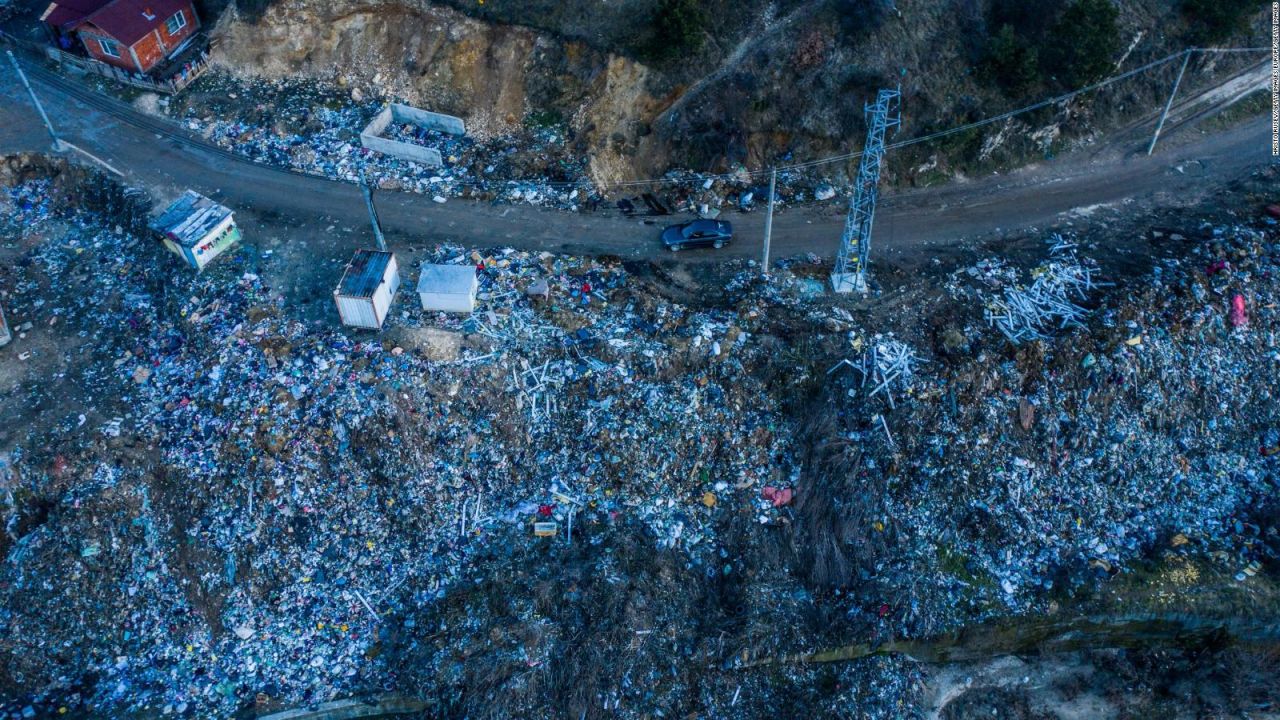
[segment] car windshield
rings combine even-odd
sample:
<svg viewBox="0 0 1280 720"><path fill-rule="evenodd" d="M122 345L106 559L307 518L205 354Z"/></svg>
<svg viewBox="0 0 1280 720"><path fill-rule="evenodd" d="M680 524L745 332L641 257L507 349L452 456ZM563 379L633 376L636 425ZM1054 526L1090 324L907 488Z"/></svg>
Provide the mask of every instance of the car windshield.
<svg viewBox="0 0 1280 720"><path fill-rule="evenodd" d="M700 237L713 234L716 228L716 224L708 221L696 221L688 224L682 230L683 237L688 238Z"/></svg>

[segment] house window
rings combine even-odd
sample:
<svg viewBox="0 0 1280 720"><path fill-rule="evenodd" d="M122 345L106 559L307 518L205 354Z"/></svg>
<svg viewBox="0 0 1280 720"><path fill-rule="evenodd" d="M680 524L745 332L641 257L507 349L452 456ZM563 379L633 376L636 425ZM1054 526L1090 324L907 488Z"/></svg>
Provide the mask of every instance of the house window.
<svg viewBox="0 0 1280 720"><path fill-rule="evenodd" d="M119 48L116 42L112 40L103 38L98 38L97 41L104 54L110 57L116 58L120 58L121 56Z"/></svg>
<svg viewBox="0 0 1280 720"><path fill-rule="evenodd" d="M166 30L170 36L174 35L187 25L187 22L183 10L177 12L166 21Z"/></svg>

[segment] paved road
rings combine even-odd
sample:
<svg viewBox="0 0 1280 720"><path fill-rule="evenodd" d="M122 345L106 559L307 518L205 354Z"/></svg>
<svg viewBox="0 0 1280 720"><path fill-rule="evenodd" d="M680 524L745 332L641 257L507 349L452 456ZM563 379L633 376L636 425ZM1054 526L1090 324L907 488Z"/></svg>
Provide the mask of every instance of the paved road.
<svg viewBox="0 0 1280 720"><path fill-rule="evenodd" d="M908 267L961 238L1048 224L1064 215L1092 207L1141 200L1168 202L1188 202L1266 162L1269 139L1267 119L1261 117L1220 133L1200 136L1192 128L1162 139L1161 149L1150 159L1129 145L1034 166L1006 176L993 176L925 190L884 193L877 221L876 257ZM234 206L248 239L292 259L335 261L371 241L362 200L356 187L257 165L211 148L194 146L158 134L165 121L136 114L124 104L94 96L77 100L75 87L37 70L32 79L61 133L125 171L130 182L149 188L163 199L190 187ZM498 246L653 258L668 254L657 246L656 227L609 213L585 215L537 208L452 200L442 205L415 194L379 193L379 210L390 242L399 249L445 241L471 246ZM774 223L774 258L804 252L832 255L844 220L837 208L809 206L780 212ZM0 85L0 151L43 150L50 145L34 110L7 64ZM738 243L723 251L694 251L680 254L681 261L715 260L730 255L758 257L764 214L730 214L738 229Z"/></svg>

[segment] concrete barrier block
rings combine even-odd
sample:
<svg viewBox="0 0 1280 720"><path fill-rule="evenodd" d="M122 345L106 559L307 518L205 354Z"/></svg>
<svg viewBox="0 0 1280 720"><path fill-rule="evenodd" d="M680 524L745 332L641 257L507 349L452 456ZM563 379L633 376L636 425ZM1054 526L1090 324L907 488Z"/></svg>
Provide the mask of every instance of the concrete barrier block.
<svg viewBox="0 0 1280 720"><path fill-rule="evenodd" d="M362 147L392 156L437 168L443 164L440 152L436 149L389 139L381 136L392 122L412 124L427 129L458 135L465 135L465 125L461 118L423 110L400 104L391 104L376 115L360 134Z"/></svg>

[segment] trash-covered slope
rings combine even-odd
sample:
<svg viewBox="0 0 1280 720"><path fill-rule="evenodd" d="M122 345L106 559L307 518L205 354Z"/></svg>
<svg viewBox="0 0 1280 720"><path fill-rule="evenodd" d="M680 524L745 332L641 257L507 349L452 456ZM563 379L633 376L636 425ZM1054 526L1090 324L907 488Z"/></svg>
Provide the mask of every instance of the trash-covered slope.
<svg viewBox="0 0 1280 720"><path fill-rule="evenodd" d="M0 352L0 401L37 409L3 436L5 534L0 539L0 709L7 713L230 715L391 691L429 701L436 716L774 716L780 706L808 715L916 716L928 667L884 656L844 666L748 666L754 660L895 637L922 637L985 619L1089 610L1166 553L1211 568L1267 617L1278 551L1275 517L1280 420L1275 402L1278 227L1259 210L1274 171L1223 195L1224 206L1002 243L999 249L963 246L959 265L919 273L870 304L821 294L827 268L813 258L787 258L768 282L744 265L693 279L685 268L503 250L440 247L403 257L476 267L483 295L470 317L423 313L407 281L382 334L356 333L287 305L274 279L332 285L331 266L300 273L251 241L196 276L121 221L123 208L82 211L91 194L62 165L13 162L1 200L0 301L21 335ZM983 306L1021 285L1071 236L1078 262L1098 261L1081 328L1044 328L1048 338L1015 346L984 320ZM1122 610L1215 613L1204 588L1186 581L1146 600L1133 593ZM1154 268L1124 256L1149 245Z"/></svg>

